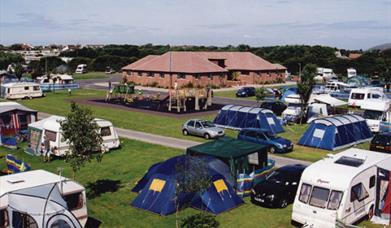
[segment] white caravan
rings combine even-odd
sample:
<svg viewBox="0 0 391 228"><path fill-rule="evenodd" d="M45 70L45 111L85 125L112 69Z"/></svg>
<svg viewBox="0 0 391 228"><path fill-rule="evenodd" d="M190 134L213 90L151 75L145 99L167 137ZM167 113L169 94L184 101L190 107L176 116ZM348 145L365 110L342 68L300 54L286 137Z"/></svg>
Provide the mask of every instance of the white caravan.
<svg viewBox="0 0 391 228"><path fill-rule="evenodd" d="M85 64L79 64L76 69L75 72L75 73L79 73L82 74L87 72L87 65Z"/></svg>
<svg viewBox="0 0 391 228"><path fill-rule="evenodd" d="M347 77L349 78L357 76L357 72L356 69L352 68L348 68L347 71Z"/></svg>
<svg viewBox="0 0 391 228"><path fill-rule="evenodd" d="M332 69L328 68L319 68L321 67L317 68L317 76L323 77L322 78L326 81L327 81L335 77L336 76L333 71Z"/></svg>
<svg viewBox="0 0 391 228"><path fill-rule="evenodd" d="M6 99L22 99L29 98L29 99L43 96L43 93L41 89L39 84L31 82L9 82L11 83L2 84L1 87L1 97L5 98Z"/></svg>
<svg viewBox="0 0 391 228"><path fill-rule="evenodd" d="M336 92L342 92L346 91L346 89L350 86L347 84L342 82L336 81L331 81L327 83L325 87L325 93Z"/></svg>
<svg viewBox="0 0 391 228"><path fill-rule="evenodd" d="M367 124L369 128L370 128L372 132L379 132L380 128L380 123L382 122L391 123L391 112L390 108L391 104L391 101L367 101L361 105L361 109L365 110L364 111L363 118L366 119Z"/></svg>
<svg viewBox="0 0 391 228"><path fill-rule="evenodd" d="M348 104L349 106L360 107L365 103L368 101L389 101L389 100L382 90L382 88L355 88L350 91L349 99L348 100Z"/></svg>
<svg viewBox="0 0 391 228"><path fill-rule="evenodd" d="M30 142L30 147L27 151L32 154L41 155L41 144L45 142L45 137L49 140L51 151L55 156L64 156L69 149L69 143L65 141L61 133L60 121L65 120L65 118L61 116L56 116L54 115L49 117L33 123L29 124ZM120 147L120 141L118 135L113 126L111 122L101 119L94 119L100 128L99 131L102 137L103 142L102 145L102 152L106 152L112 149Z"/></svg>
<svg viewBox="0 0 391 228"><path fill-rule="evenodd" d="M87 200L84 187L78 183L67 178L42 170L35 170L33 171L23 172L0 177L0 227L10 228L13 227L34 227L38 228L55 227L62 227L77 228L85 226L88 218L87 207Z"/></svg>
<svg viewBox="0 0 391 228"><path fill-rule="evenodd" d="M292 223L299 224L310 227L324 228L337 227L336 223L346 225L353 224L366 216L372 217L378 205L377 191L382 187L377 180L380 179L378 170L386 165L388 170L390 170L391 158L391 154L382 153L353 148L347 150L337 154L329 156L308 166L303 172L293 206L292 217Z"/></svg>

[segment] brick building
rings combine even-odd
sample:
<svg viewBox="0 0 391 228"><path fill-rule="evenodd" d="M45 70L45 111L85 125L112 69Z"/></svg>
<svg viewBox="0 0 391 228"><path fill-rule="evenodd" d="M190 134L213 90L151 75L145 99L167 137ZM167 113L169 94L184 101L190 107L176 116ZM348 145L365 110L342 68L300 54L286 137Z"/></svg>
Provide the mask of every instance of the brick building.
<svg viewBox="0 0 391 228"><path fill-rule="evenodd" d="M137 84L146 85L153 85L167 88L177 82L179 86L185 85L191 83L196 86L199 85L204 86L208 85L221 86L225 86L251 84L258 84L268 82L273 82L280 78L284 81L286 68L279 64L273 64L249 52L168 52L162 55L150 55L122 68L124 77Z"/></svg>

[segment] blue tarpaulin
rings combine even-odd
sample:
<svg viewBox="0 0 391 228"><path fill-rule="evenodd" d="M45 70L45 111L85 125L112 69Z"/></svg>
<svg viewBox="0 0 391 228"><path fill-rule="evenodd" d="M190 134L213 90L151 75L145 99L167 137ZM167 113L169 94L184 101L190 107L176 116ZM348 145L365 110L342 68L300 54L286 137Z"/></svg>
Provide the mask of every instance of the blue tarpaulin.
<svg viewBox="0 0 391 228"><path fill-rule="evenodd" d="M355 115L341 115L339 116L322 118L314 120L300 139L298 144L328 150L336 150L351 146L362 142L369 141L373 136L370 130L367 125L366 121L362 117Z"/></svg>

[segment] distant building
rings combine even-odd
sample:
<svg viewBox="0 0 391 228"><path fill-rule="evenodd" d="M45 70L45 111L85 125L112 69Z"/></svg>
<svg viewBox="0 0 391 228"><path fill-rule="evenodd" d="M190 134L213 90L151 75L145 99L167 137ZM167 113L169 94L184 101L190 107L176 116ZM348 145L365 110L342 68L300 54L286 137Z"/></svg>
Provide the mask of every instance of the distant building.
<svg viewBox="0 0 391 228"><path fill-rule="evenodd" d="M359 58L363 55L360 53L350 53L348 57L350 60L354 60Z"/></svg>
<svg viewBox="0 0 391 228"><path fill-rule="evenodd" d="M284 80L285 76L286 68L279 64L273 64L249 52L168 52L162 55L150 55L122 68L124 77L137 84L146 85L154 85L167 88L174 85L175 81L180 86L191 83L195 86L199 85L202 86L210 85L219 86L226 86L250 84L257 84L269 82L275 82L277 79Z"/></svg>

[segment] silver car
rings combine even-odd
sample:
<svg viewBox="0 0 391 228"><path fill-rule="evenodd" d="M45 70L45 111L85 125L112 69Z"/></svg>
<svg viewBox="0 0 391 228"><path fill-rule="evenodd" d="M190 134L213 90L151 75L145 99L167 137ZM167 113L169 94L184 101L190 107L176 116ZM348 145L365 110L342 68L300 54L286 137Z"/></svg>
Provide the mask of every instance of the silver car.
<svg viewBox="0 0 391 228"><path fill-rule="evenodd" d="M182 127L182 131L183 135L194 135L203 137L206 139L221 137L225 135L224 129L215 126L212 122L203 120L195 119L190 119L184 123Z"/></svg>

